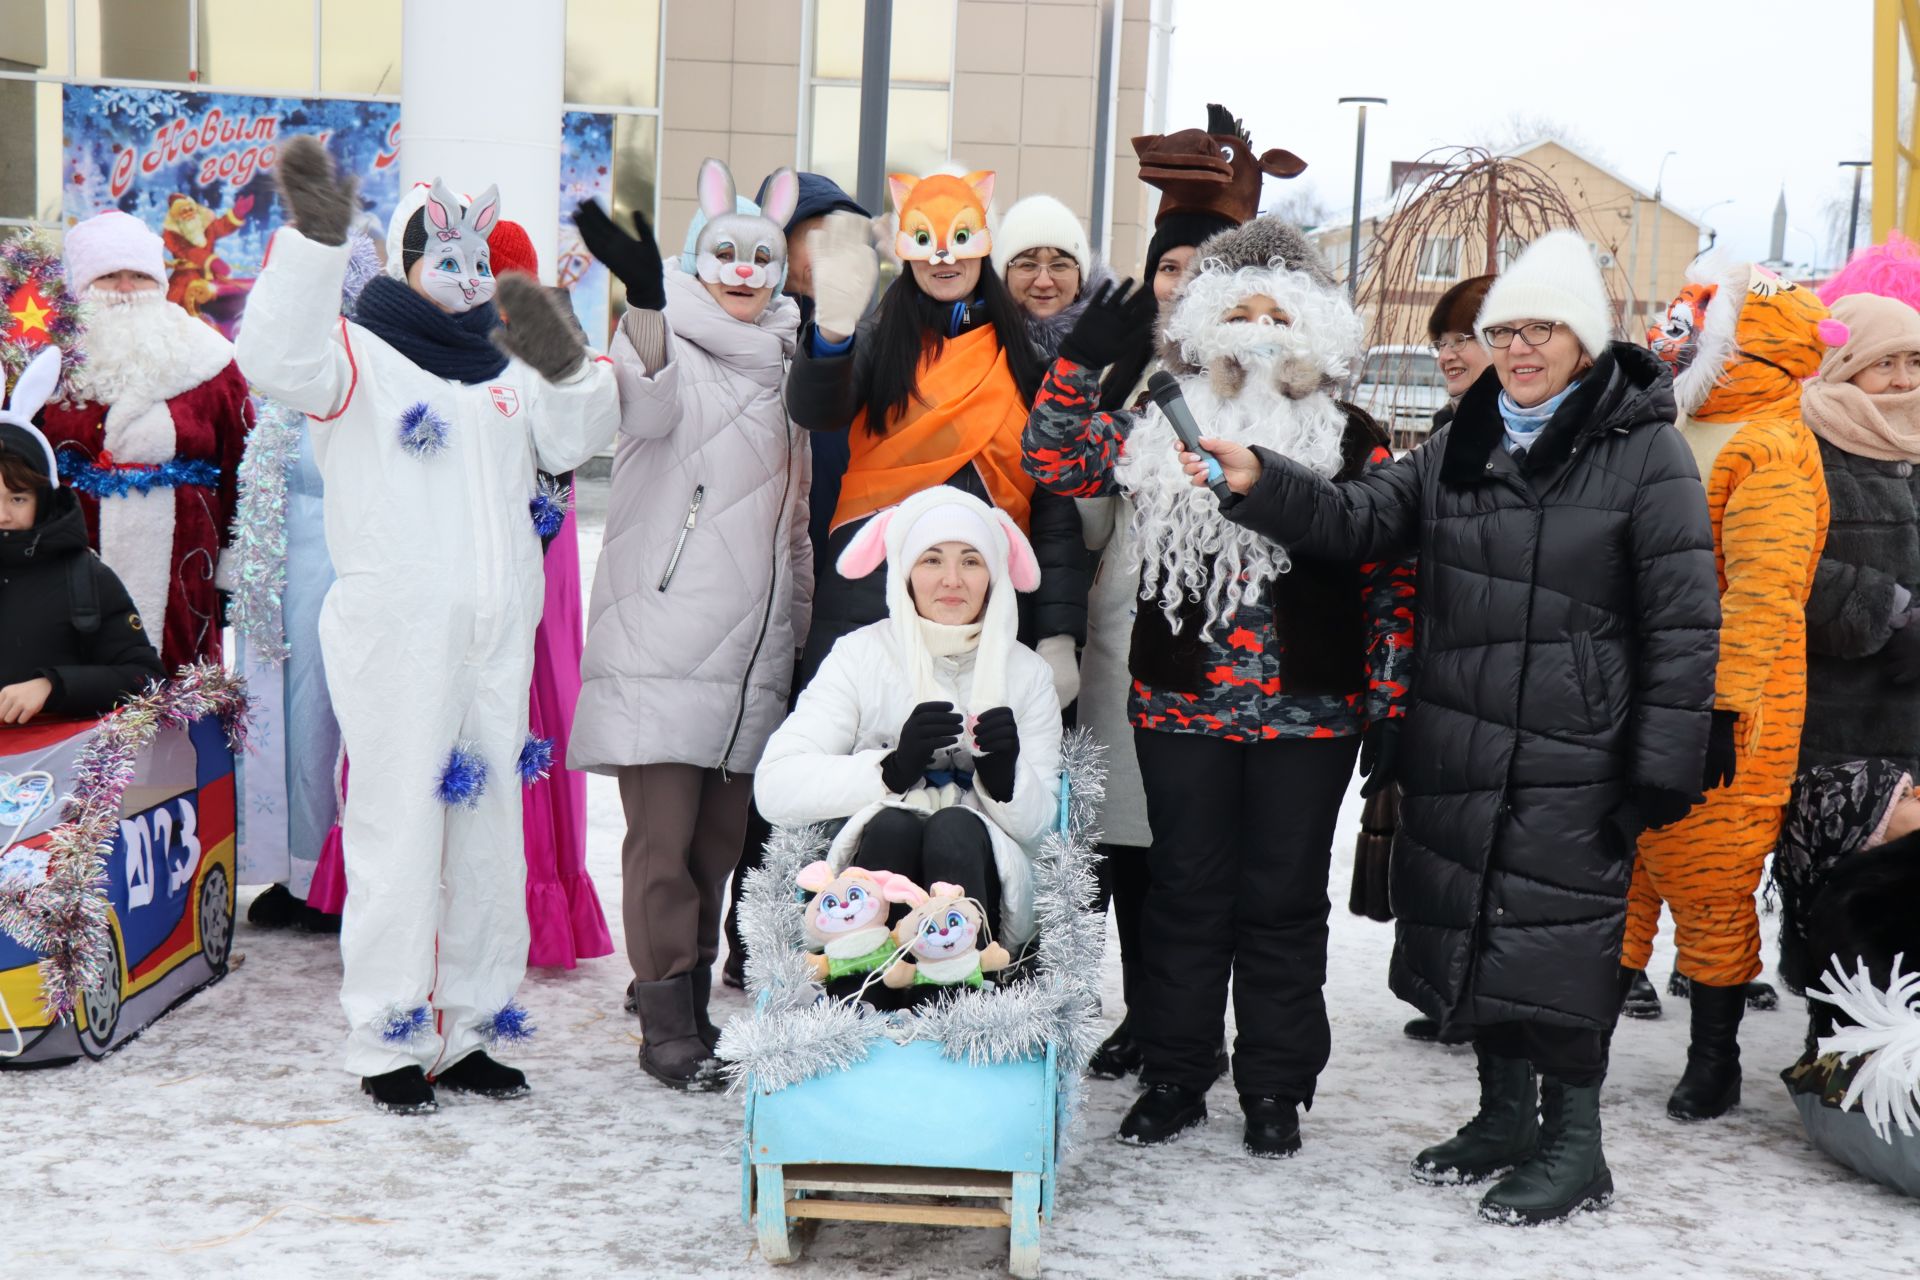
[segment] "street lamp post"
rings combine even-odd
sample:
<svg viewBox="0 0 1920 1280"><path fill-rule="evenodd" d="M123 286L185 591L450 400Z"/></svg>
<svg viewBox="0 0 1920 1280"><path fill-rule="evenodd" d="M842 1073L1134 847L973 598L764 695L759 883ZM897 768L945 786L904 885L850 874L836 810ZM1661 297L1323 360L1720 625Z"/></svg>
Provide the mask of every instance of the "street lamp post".
<svg viewBox="0 0 1920 1280"><path fill-rule="evenodd" d="M1662 206L1664 171L1666 161L1678 154L1675 150L1668 150L1662 158L1657 174L1653 199L1654 203L1649 286L1647 297L1649 305L1655 307L1664 299L1657 298L1660 263L1659 256L1660 230L1662 219Z"/></svg>
<svg viewBox="0 0 1920 1280"><path fill-rule="evenodd" d="M1699 212L1699 220L1709 236L1708 244L1698 252L1703 253L1712 250L1717 241L1717 229L1706 223L1706 215L1714 209L1735 201L1732 196L1715 202Z"/></svg>
<svg viewBox="0 0 1920 1280"><path fill-rule="evenodd" d="M1846 251L1846 258L1850 260L1855 248L1858 222L1860 211L1863 172L1871 167L1872 163L1869 159L1839 162L1839 167L1853 169L1852 192Z"/></svg>
<svg viewBox="0 0 1920 1280"><path fill-rule="evenodd" d="M1348 287L1350 300L1356 298L1358 285L1362 198L1367 109L1369 105L1388 105L1385 97L1359 96L1345 96L1338 99L1339 104L1355 104L1358 108L1355 173L1350 236L1350 250Z"/></svg>

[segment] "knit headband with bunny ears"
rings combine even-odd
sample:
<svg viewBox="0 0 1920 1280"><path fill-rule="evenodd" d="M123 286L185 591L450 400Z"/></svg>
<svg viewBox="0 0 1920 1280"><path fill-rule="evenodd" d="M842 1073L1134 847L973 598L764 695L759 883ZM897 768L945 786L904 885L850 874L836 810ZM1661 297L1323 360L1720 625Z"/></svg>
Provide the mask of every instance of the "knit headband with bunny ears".
<svg viewBox="0 0 1920 1280"><path fill-rule="evenodd" d="M6 407L0 410L0 428L13 428L25 434L30 444L36 445L44 460L49 486L58 489L59 479L54 449L44 434L33 425L33 419L55 392L60 377L61 355L58 348L49 345L30 361L17 379ZM0 443L13 432L0 433Z"/></svg>

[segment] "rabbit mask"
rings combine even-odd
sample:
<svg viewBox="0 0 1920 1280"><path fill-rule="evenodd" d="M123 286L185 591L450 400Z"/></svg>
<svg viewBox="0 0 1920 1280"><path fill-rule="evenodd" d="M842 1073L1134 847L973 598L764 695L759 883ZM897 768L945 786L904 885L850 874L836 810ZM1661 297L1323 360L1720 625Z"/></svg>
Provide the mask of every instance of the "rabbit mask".
<svg viewBox="0 0 1920 1280"><path fill-rule="evenodd" d="M731 172L723 161L710 158L703 162L697 179L701 222L689 254L683 255L682 268L705 283L729 288L768 289L778 291L784 283L787 267L787 245L783 228L797 207L799 188L797 175L791 168L781 167L768 179L766 206L755 213L753 203L739 200Z"/></svg>
<svg viewBox="0 0 1920 1280"><path fill-rule="evenodd" d="M61 354L58 348L48 345L28 363L17 380L7 406L0 410L0 448L21 453L33 465L43 460L49 486L58 489L59 482L54 450L44 434L33 425L32 419L52 396L58 384L61 367Z"/></svg>
<svg viewBox="0 0 1920 1280"><path fill-rule="evenodd" d="M500 213L497 186L490 186L464 209L458 198L438 180L433 183L422 209L427 235L421 261L420 289L444 311L459 315L490 302L496 285L491 269L488 235L496 223Z"/></svg>

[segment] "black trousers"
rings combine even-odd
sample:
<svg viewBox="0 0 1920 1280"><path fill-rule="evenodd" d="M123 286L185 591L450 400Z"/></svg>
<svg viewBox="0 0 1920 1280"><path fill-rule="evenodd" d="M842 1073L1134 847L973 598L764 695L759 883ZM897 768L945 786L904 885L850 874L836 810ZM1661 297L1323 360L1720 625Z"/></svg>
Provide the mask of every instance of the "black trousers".
<svg viewBox="0 0 1920 1280"><path fill-rule="evenodd" d="M991 934L997 938L1000 924L1000 882L988 827L975 812L954 808L925 815L905 809L881 808L864 827L850 863L872 870L884 870L902 875L928 891L938 880L960 885L981 904ZM908 912L904 904L896 904L891 917L897 920Z"/></svg>
<svg viewBox="0 0 1920 1280"><path fill-rule="evenodd" d="M1150 885L1141 923L1143 1021L1135 1023L1144 1054L1143 1081L1203 1090L1210 1085L1221 1039L1230 980L1238 1029L1233 1056L1234 1084L1243 1095L1275 1095L1307 1107L1330 1054L1330 1032L1323 993L1327 960L1331 840L1360 742L1357 737L1278 740L1243 745L1205 736L1136 729L1135 742L1154 839L1149 855Z"/></svg>
<svg viewBox="0 0 1920 1280"><path fill-rule="evenodd" d="M1602 1084L1608 1063L1607 1033L1599 1030L1556 1026L1534 1022L1517 1021L1476 1026L1472 1037L1477 1047L1500 1058L1528 1060L1540 1075L1549 1076L1576 1087L1588 1087Z"/></svg>
<svg viewBox="0 0 1920 1280"><path fill-rule="evenodd" d="M764 857L764 847L771 834L771 826L760 813L756 803L750 803L742 855L732 874L728 907L723 926L729 955L725 966L737 979L743 972L744 950L738 927L738 909L746 873L762 864Z"/></svg>
<svg viewBox="0 0 1920 1280"><path fill-rule="evenodd" d="M1130 1027L1136 1025L1141 962L1140 926L1150 881L1149 850L1135 846L1102 843L1098 848L1100 859L1096 867L1097 891L1094 912L1103 915L1111 907L1118 939L1122 972L1123 998Z"/></svg>

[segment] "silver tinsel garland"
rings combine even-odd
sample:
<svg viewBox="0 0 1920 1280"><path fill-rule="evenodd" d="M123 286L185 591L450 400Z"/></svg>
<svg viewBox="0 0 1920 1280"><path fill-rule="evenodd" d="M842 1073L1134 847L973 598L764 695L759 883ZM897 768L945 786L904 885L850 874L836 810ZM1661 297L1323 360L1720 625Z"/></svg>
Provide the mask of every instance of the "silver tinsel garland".
<svg viewBox="0 0 1920 1280"><path fill-rule="evenodd" d="M737 1088L751 1072L755 1087L768 1093L862 1060L875 1038L935 1041L947 1058L976 1065L1031 1059L1053 1044L1060 1064L1066 1111L1071 1115L1086 1062L1100 1043L1097 1020L1099 971L1105 933L1104 920L1092 913L1097 816L1105 791L1104 749L1085 731L1075 731L1062 742L1062 766L1069 778L1067 825L1044 838L1034 855L1034 904L1038 935L1030 976L987 990L954 992L907 1013L880 1014L858 1001L827 1001L808 964L795 879L800 867L825 855L830 840L825 828L775 829L762 864L745 878L739 914L748 989L756 1006L727 1025L719 1046Z"/></svg>
<svg viewBox="0 0 1920 1280"><path fill-rule="evenodd" d="M288 657L281 606L287 578L287 501L289 477L299 458L304 415L274 400L256 398L256 421L237 472L237 499L232 538L233 581L230 616L234 628L264 663L281 663Z"/></svg>

